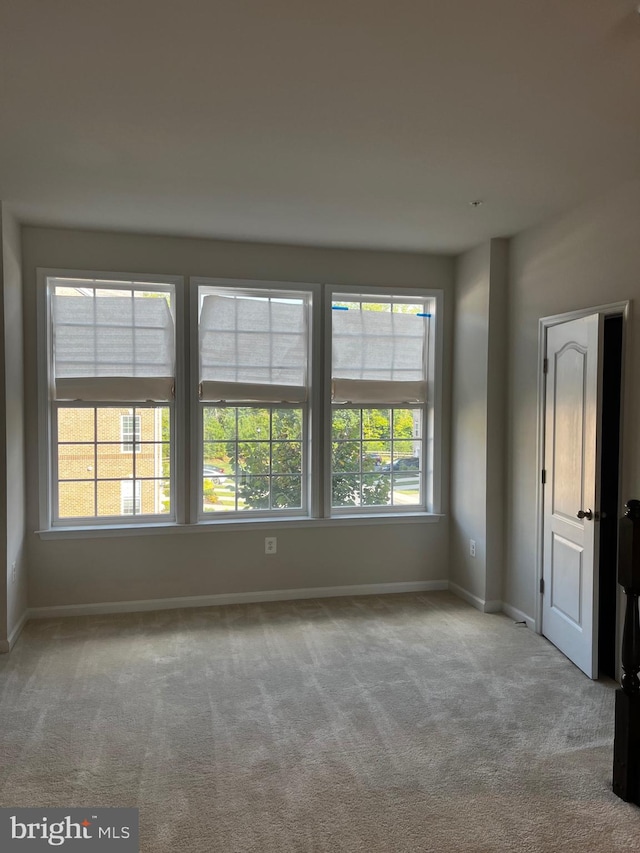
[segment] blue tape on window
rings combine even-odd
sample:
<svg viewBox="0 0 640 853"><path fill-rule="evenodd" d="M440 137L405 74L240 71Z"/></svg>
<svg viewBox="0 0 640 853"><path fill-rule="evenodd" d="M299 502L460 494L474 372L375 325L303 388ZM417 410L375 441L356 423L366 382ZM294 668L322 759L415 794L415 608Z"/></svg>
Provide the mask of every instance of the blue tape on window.
<svg viewBox="0 0 640 853"><path fill-rule="evenodd" d="M431 313L417 313L416 316L429 318L432 316Z"/></svg>
<svg viewBox="0 0 640 853"><path fill-rule="evenodd" d="M342 310L347 311L349 310L348 307L340 306L332 306L332 310Z"/></svg>

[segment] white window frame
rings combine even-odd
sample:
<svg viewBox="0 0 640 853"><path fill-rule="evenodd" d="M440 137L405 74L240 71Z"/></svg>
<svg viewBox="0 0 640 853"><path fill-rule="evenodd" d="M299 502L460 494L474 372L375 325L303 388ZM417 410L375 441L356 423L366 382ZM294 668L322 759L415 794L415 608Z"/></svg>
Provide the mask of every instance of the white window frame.
<svg viewBox="0 0 640 853"><path fill-rule="evenodd" d="M320 361L315 350L319 341L318 326L321 300L319 286L305 283L200 277L192 277L190 281L191 299L191 442L192 446L191 485L191 517L194 524L221 524L232 520L247 523L266 519L301 518L315 517L318 510L317 490L312 485L318 481L317 461L311 447L313 435L319 435L318 407L314 397L314 390L319 384ZM200 299L203 292L224 292L225 288L237 295L255 295L259 291L266 296L279 297L302 295L306 298L308 341L307 366L308 375L307 386L309 390L307 401L303 404L234 402L229 404L207 403L201 400L199 394L200 370L199 329ZM221 512L204 512L202 505L203 435L202 410L207 405L214 407L244 408L254 406L262 409L303 408L302 507L297 509L233 510Z"/></svg>
<svg viewBox="0 0 640 853"><path fill-rule="evenodd" d="M191 530L238 529L238 525L300 525L367 524L398 521L436 521L441 513L444 295L442 291L423 288L337 285L206 277L189 278L190 297L187 307L184 278L177 276L48 268L37 270L38 375L40 515L41 536L97 535L111 527L114 535L158 530L185 532ZM49 389L51 358L50 305L47 282L49 278L72 278L107 284L129 283L173 285L175 296L176 393L173 402L168 404L171 414L171 515L95 517L54 520L54 462L55 433ZM305 506L299 510L264 510L211 513L202 512L201 491L203 456L201 405L198 392L199 378L198 324L200 286L281 292L298 292L310 294L309 349L310 390L307 405L305 452L307 460ZM376 299L392 298L429 299L434 307L429 338L428 369L428 393L423 415L423 437L425 462L424 505L331 508L331 303L337 294ZM110 405L106 403L74 402L73 407Z"/></svg>
<svg viewBox="0 0 640 853"><path fill-rule="evenodd" d="M48 530L93 527L102 529L115 526L168 525L184 522L184 486L182 478L176 474L184 469L185 398L184 379L184 285L182 277L161 275L52 268L38 268L37 273L38 384L38 419L39 441L38 463L40 488L39 495L40 530ZM132 282L164 292L167 285L173 286L175 315L175 391L174 400L156 404L169 409L171 438L170 455L170 494L171 512L165 515L98 516L58 518L57 475L57 409L63 407L78 408L123 407L122 403L103 401L75 401L65 404L51 399L50 386L53 361L51 307L49 279L73 279L106 288L125 285L130 287ZM150 404L140 404L141 408Z"/></svg>
<svg viewBox="0 0 640 853"><path fill-rule="evenodd" d="M325 461L323 473L324 499L324 515L331 518L376 516L399 517L416 514L440 514L441 504L442 345L442 319L443 291L418 288L331 286L325 287L324 314L324 397L325 403L324 436ZM422 415L423 467L421 489L423 500L421 504L388 506L364 506L332 507L332 417L333 405L331 397L332 369L332 303L338 295L352 297L354 301L365 300L376 302L391 300L411 302L424 300L429 306L429 317L430 329L427 338L427 398L424 404L391 404L381 403L377 406L356 404L340 404L340 408L360 410L380 408L397 409L421 409Z"/></svg>

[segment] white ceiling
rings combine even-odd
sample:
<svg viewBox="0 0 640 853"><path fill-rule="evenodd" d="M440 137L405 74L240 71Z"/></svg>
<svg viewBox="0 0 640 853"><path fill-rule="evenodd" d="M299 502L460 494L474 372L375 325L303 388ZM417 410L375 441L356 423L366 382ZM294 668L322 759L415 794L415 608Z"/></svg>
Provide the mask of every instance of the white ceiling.
<svg viewBox="0 0 640 853"><path fill-rule="evenodd" d="M640 174L640 17L632 0L272 0L0 0L0 196L28 223L337 246L457 252L492 236L507 236ZM468 205L476 197L485 201L478 209Z"/></svg>

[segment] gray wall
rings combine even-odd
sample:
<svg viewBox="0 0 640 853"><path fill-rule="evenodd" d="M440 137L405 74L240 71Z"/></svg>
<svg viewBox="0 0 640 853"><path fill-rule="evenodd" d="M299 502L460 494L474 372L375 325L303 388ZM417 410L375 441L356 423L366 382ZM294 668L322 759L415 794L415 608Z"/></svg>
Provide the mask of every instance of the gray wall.
<svg viewBox="0 0 640 853"><path fill-rule="evenodd" d="M9 579L6 560L7 530L7 465L6 442L6 411L5 378L7 362L5 346L4 301L5 279L5 255L8 250L5 244L5 221L8 217L8 213L0 201L0 351L2 358L2 363L0 371L0 651L4 652L8 651L8 625L7 621L8 609L8 587Z"/></svg>
<svg viewBox="0 0 640 853"><path fill-rule="evenodd" d="M0 476L2 487L0 510L2 517L2 575L6 582L5 632L0 639L10 638L24 615L27 605L27 568L25 556L25 467L24 434L23 329L20 228L5 206L2 210L2 338L3 342L2 403L3 407Z"/></svg>
<svg viewBox="0 0 640 853"><path fill-rule="evenodd" d="M488 602L502 601L503 595L503 579L504 569L506 466L505 462L506 430L507 326L509 241L494 238L491 242L490 269L489 317L487 349L488 378L487 387L487 476L486 499L487 505L486 578L485 597Z"/></svg>
<svg viewBox="0 0 640 853"><path fill-rule="evenodd" d="M451 480L451 581L478 600L478 604L499 607L502 591L503 555L505 376L507 269L507 241L496 238L458 257L456 264L454 317ZM476 542L476 557L470 555L470 539Z"/></svg>
<svg viewBox="0 0 640 853"><path fill-rule="evenodd" d="M489 295L490 291L490 244L486 243L458 257L456 265L454 322L451 463L451 581L481 601L485 601L486 559L486 529L487 425L486 412L488 368ZM469 548L469 539L476 541L476 557L471 558Z"/></svg>
<svg viewBox="0 0 640 853"><path fill-rule="evenodd" d="M504 600L531 617L535 615L535 555L536 551L535 510L537 476L536 445L538 367L538 320L545 316L640 297L640 182L635 181L554 221L522 233L512 240L510 246L508 415L507 554L504 584ZM640 455L638 451L638 411L640 404L640 348L637 344L640 314L635 306L629 329L633 345L628 350L625 384L623 499L640 496Z"/></svg>
<svg viewBox="0 0 640 853"><path fill-rule="evenodd" d="M30 578L29 604L33 607L279 589L374 583L447 579L448 573L448 522L422 524L278 529L278 555L265 558L264 537L270 531L251 529L113 538L45 540L38 537L38 475L36 454L27 454L27 483L28 555ZM29 227L23 229L25 336L26 438L28 448L37 445L36 356L36 267L52 267L163 274L196 275L339 284L442 288L445 292L446 341L450 341L453 262L449 257L415 254L321 249ZM449 351L445 347L443 447L444 473L448 470L449 392L451 376ZM448 480L444 476L443 507L448 508Z"/></svg>

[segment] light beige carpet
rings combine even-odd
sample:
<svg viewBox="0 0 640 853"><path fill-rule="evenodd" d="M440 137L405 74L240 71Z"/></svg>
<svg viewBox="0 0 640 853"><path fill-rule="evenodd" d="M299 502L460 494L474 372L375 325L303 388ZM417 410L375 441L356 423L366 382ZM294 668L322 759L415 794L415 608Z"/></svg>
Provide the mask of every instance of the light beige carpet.
<svg viewBox="0 0 640 853"><path fill-rule="evenodd" d="M640 852L640 810L617 799L611 792L614 685L590 682L547 641L501 615L482 615L447 593L292 602L35 622L29 624L11 655L0 658L0 804L18 806L139 806L144 852L295 853L458 851Z"/></svg>

